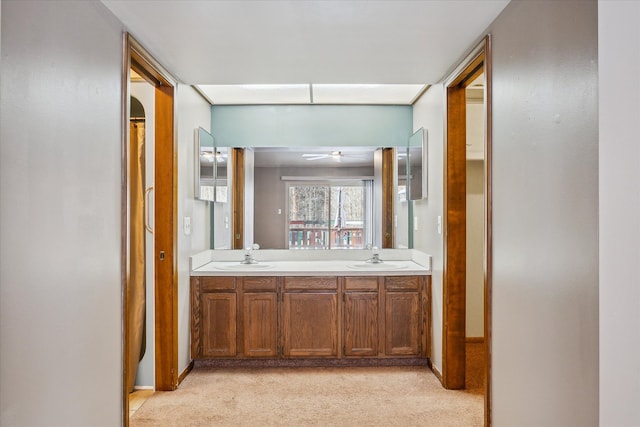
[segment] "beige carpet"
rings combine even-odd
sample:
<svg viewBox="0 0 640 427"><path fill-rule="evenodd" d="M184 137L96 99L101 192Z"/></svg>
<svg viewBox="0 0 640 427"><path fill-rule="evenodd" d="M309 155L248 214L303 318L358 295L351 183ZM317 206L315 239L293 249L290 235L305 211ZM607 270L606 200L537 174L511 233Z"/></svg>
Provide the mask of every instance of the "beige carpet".
<svg viewBox="0 0 640 427"><path fill-rule="evenodd" d="M131 427L155 426L357 426L482 426L484 402L481 389L456 391L444 390L431 371L423 367L368 367L364 368L238 368L222 369L202 368L194 370L175 392L156 392L131 418Z"/></svg>

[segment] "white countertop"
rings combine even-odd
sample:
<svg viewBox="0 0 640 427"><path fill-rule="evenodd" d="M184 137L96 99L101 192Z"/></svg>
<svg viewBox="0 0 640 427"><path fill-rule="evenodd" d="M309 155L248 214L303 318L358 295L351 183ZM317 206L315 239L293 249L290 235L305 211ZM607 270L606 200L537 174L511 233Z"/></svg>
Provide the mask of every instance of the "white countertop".
<svg viewBox="0 0 640 427"><path fill-rule="evenodd" d="M210 262L192 271L191 275L196 276L318 276L355 276L386 275L425 275L430 274L430 270L412 261L403 260L395 261L387 261L380 264L367 264L362 261L353 261L333 260L331 261L271 261L250 265L244 265L237 262Z"/></svg>
<svg viewBox="0 0 640 427"><path fill-rule="evenodd" d="M240 263L245 251L234 250L218 251L212 250L202 252L191 257L191 276L351 276L400 275L431 275L430 256L419 251L386 249L380 251L381 264L366 263L365 260L369 258L370 252L362 250L339 251L261 250L253 252L253 258L257 260L257 264L246 265Z"/></svg>

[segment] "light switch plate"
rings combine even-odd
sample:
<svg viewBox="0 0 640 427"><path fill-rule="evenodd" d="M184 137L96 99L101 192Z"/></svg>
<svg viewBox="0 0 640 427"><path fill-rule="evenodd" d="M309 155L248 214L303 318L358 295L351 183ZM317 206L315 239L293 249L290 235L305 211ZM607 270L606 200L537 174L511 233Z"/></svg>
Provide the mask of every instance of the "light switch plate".
<svg viewBox="0 0 640 427"><path fill-rule="evenodd" d="M185 235L190 235L191 233L191 221L190 217L184 217L183 224L183 230Z"/></svg>

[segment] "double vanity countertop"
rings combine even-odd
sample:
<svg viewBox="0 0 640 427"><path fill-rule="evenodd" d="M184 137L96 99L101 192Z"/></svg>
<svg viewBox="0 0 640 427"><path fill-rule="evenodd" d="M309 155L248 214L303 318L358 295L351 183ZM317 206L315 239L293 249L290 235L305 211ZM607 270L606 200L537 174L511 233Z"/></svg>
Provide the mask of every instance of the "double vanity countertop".
<svg viewBox="0 0 640 427"><path fill-rule="evenodd" d="M252 264L243 264L239 262L244 258L245 250L211 250L202 252L190 257L191 276L366 276L389 275L431 275L431 261L430 256L419 251L410 249L382 249L380 255L381 263L367 263L366 260L371 258L371 251L365 250L258 250L252 251L252 258L259 262Z"/></svg>

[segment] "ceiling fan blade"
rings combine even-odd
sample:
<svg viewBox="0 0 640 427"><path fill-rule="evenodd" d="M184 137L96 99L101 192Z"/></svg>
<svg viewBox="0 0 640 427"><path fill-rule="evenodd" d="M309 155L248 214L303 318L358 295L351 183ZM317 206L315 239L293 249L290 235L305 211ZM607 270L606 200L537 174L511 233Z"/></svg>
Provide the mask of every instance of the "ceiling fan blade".
<svg viewBox="0 0 640 427"><path fill-rule="evenodd" d="M329 156L323 155L305 156L303 154L303 158L304 156L306 160L318 160L325 159Z"/></svg>

